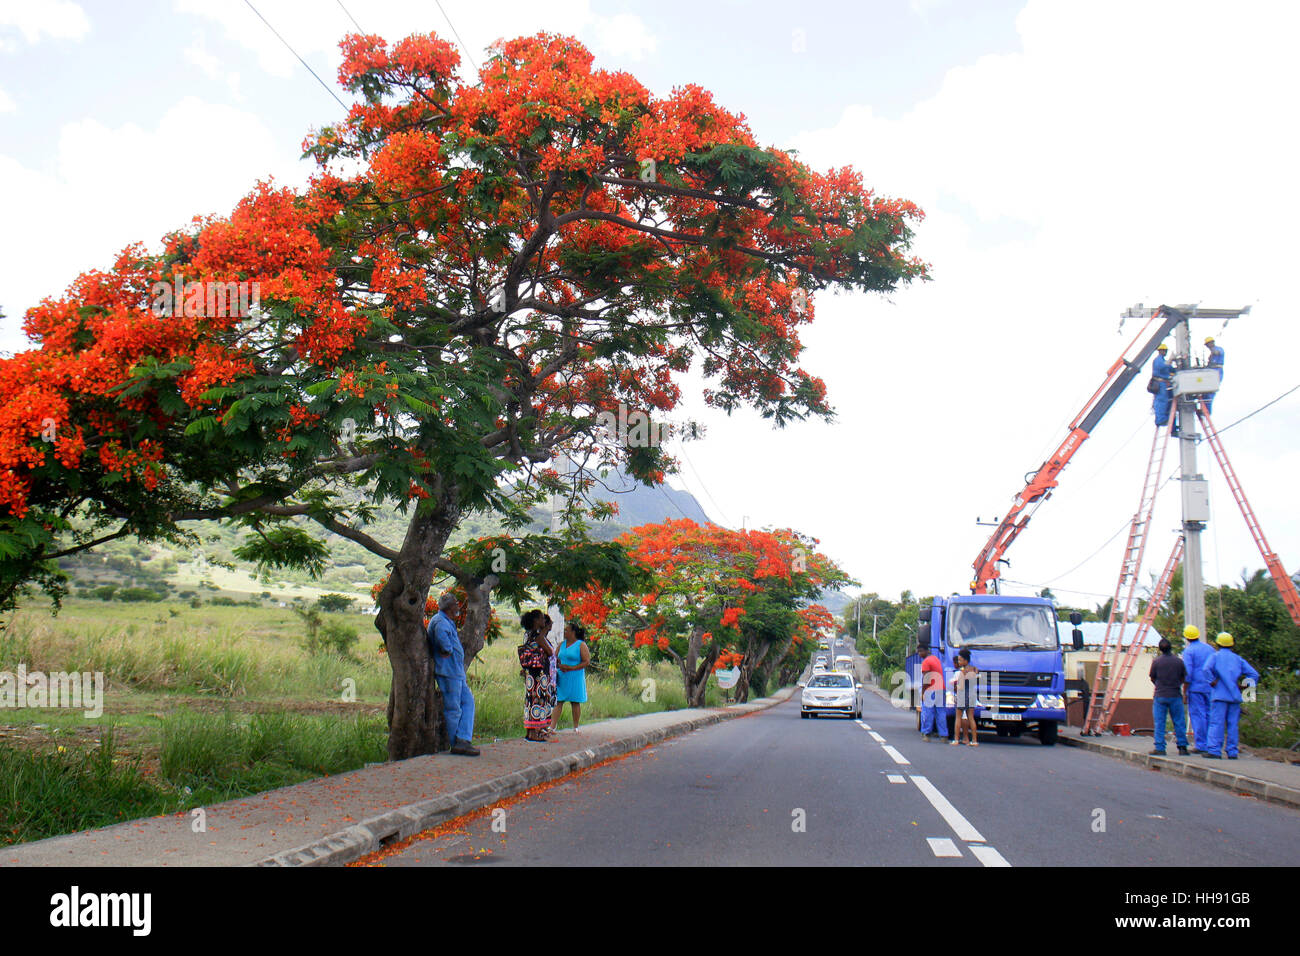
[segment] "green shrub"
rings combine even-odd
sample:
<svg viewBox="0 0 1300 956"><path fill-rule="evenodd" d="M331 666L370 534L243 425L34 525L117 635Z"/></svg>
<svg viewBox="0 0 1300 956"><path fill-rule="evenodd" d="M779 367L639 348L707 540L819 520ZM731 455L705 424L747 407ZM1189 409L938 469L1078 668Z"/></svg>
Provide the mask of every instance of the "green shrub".
<svg viewBox="0 0 1300 956"><path fill-rule="evenodd" d="M618 636L609 635L591 644L592 658L591 668L597 674L620 685L624 690L628 690L632 679L639 674L639 663L628 641Z"/></svg>
<svg viewBox="0 0 1300 956"><path fill-rule="evenodd" d="M321 610L330 613L344 612L350 610L354 603L353 598L347 595L335 593L327 593L318 597L315 603Z"/></svg>
<svg viewBox="0 0 1300 956"><path fill-rule="evenodd" d="M125 587L117 590L115 599L124 602L156 602L162 600L164 595L148 587Z"/></svg>

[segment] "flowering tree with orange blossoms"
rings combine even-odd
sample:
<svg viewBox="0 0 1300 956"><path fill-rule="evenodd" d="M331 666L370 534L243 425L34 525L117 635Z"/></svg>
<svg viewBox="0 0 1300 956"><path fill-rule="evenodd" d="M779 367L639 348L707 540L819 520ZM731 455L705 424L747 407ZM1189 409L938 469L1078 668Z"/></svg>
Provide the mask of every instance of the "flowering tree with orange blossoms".
<svg viewBox="0 0 1300 956"><path fill-rule="evenodd" d="M803 641L828 613L822 608L803 606L825 587L834 587L849 580L830 560L812 550L813 542L791 531L736 531L683 519L638 527L619 539L633 561L653 577L650 591L618 600L594 587L569 595L570 613L588 625L606 631L625 631L637 647L652 646L675 663L681 672L689 706L702 706L708 677L723 661L735 662L742 672L735 694L744 701L755 668L766 666L768 673L778 667L792 646Z"/></svg>
<svg viewBox="0 0 1300 956"><path fill-rule="evenodd" d="M40 347L0 362L0 595L9 607L32 582L58 595L57 558L117 537L182 540L192 520L226 520L248 529L240 556L264 565L321 568L329 549L308 525L346 537L392 563L376 617L393 669L389 755L396 759L437 750L444 734L422 626L425 603L450 533L472 511L497 511L513 529L527 521L527 506L560 487L554 456L623 467L641 480L656 482L674 465L657 443L609 438L603 420L632 411L660 421L679 401L678 377L695 363L708 382L704 399L723 410L751 406L777 423L830 412L823 383L799 367L799 328L814 320L813 293L828 287L884 292L925 276L925 265L907 255L916 206L874 195L851 168L815 173L784 151L759 147L743 121L693 85L656 98L629 74L594 69L590 52L573 40L545 34L498 43L473 82L461 82L454 45L429 34L388 46L379 36L347 36L339 82L359 98L344 120L311 136L305 147L320 169L303 192L261 184L227 216L199 220L167 237L160 253L130 246L108 271L86 273L62 296L29 310L24 329ZM248 314L231 315L190 300L159 309L157 288L256 283L261 299ZM378 541L366 529L378 508L403 510L408 520L402 541ZM457 564L469 600L486 600L483 576Z"/></svg>

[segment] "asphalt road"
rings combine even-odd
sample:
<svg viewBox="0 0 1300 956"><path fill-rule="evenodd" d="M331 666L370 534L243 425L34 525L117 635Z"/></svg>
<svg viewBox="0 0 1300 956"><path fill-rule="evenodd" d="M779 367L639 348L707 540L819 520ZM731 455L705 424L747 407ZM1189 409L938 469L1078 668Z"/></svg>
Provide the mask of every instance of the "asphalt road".
<svg viewBox="0 0 1300 956"><path fill-rule="evenodd" d="M798 695L782 705L677 738L568 780L439 837L420 840L384 861L387 865L550 865L654 866L658 865L1089 866L1247 866L1300 864L1300 813L1065 746L1044 747L1033 737L1010 739L983 734L979 748L921 741L913 718L868 691L862 721L839 718L799 719Z"/></svg>

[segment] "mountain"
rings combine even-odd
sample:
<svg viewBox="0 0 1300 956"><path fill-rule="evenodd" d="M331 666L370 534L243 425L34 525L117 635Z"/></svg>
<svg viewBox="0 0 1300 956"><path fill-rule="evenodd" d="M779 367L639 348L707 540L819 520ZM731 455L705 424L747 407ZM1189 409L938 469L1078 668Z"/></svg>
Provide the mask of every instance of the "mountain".
<svg viewBox="0 0 1300 956"><path fill-rule="evenodd" d="M676 490L666 484L648 488L621 472L612 472L604 481L593 488L592 496L600 500L612 502L618 506L618 513L612 521L627 528L674 519L687 518L700 524L713 523L690 492Z"/></svg>

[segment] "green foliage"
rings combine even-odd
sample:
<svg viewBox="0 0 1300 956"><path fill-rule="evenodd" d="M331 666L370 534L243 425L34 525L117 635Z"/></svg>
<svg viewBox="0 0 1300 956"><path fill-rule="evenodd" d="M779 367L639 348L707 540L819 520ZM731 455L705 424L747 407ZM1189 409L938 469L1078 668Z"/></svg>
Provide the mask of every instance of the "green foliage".
<svg viewBox="0 0 1300 956"><path fill-rule="evenodd" d="M616 683L624 690L629 690L631 680L639 673L639 664L630 642L620 635L610 634L590 644L592 656L590 670Z"/></svg>
<svg viewBox="0 0 1300 956"><path fill-rule="evenodd" d="M1234 649L1260 671L1262 678L1276 682L1296 680L1295 674L1300 671L1300 629L1291 619L1267 570L1261 569L1249 575L1243 571L1241 587L1226 585L1206 590L1207 639L1212 639L1219 629L1225 630L1234 636ZM1155 627L1173 642L1176 649L1181 649L1184 622L1182 571L1180 567L1175 571L1166 600L1155 620Z"/></svg>
<svg viewBox="0 0 1300 956"><path fill-rule="evenodd" d="M319 596L315 603L322 611L329 613L345 612L353 609L355 602L353 598L347 595L335 593L329 593Z"/></svg>
<svg viewBox="0 0 1300 956"><path fill-rule="evenodd" d="M103 725L97 747L77 752L36 752L0 747L0 846L179 810L178 796L145 780L139 772L139 760L114 760L115 732L112 723Z"/></svg>
<svg viewBox="0 0 1300 956"><path fill-rule="evenodd" d="M218 715L181 710L165 719L162 730L161 771L174 784L237 793L270 788L320 775L337 773L386 759L384 719L364 714L348 719L265 712L244 718L228 711Z"/></svg>
<svg viewBox="0 0 1300 956"><path fill-rule="evenodd" d="M164 599L165 595L150 588L140 587L127 587L118 589L114 597L117 601L128 602L156 602Z"/></svg>

